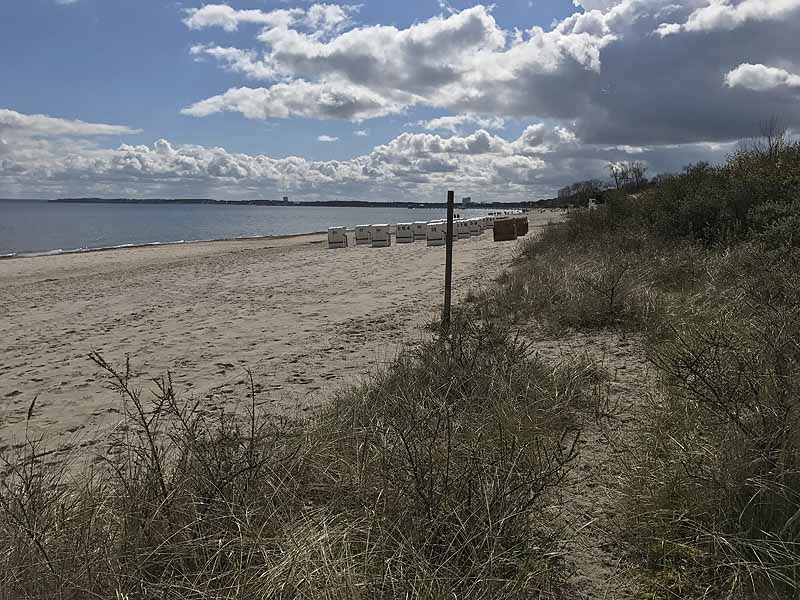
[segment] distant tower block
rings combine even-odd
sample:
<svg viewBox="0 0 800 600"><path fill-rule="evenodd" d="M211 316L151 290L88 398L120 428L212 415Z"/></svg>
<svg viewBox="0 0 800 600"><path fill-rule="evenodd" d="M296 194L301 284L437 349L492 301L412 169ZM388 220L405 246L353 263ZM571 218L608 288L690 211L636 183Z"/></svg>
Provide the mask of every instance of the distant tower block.
<svg viewBox="0 0 800 600"><path fill-rule="evenodd" d="M333 249L344 248L348 247L348 241L346 233L346 227L332 227L328 229L328 248Z"/></svg>
<svg viewBox="0 0 800 600"><path fill-rule="evenodd" d="M447 224L440 221L433 221L426 224L426 246L442 246L446 244L446 236Z"/></svg>
<svg viewBox="0 0 800 600"><path fill-rule="evenodd" d="M289 201L289 197L287 196L283 196L283 201L284 203L288 203Z"/></svg>
<svg viewBox="0 0 800 600"><path fill-rule="evenodd" d="M395 236L397 243L413 243L415 239L412 223L396 223Z"/></svg>
<svg viewBox="0 0 800 600"><path fill-rule="evenodd" d="M375 248L378 247L386 247L391 246L391 236L390 229L388 224L374 224L370 226L370 239L371 247Z"/></svg>
<svg viewBox="0 0 800 600"><path fill-rule="evenodd" d="M426 236L427 222L423 221L413 222L413 228L414 236L415 240L426 240Z"/></svg>
<svg viewBox="0 0 800 600"><path fill-rule="evenodd" d="M355 227L355 245L365 245L369 244L371 240L370 235L370 225L359 225Z"/></svg>
<svg viewBox="0 0 800 600"><path fill-rule="evenodd" d="M462 200L462 207L466 209L467 208L469 208L472 203L472 201L471 197L463 197Z"/></svg>

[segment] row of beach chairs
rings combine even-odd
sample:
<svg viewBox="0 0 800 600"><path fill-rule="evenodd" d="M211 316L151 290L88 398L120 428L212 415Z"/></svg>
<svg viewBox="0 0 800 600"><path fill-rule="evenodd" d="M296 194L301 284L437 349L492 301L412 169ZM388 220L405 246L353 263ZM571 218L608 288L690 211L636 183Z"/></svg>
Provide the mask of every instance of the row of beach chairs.
<svg viewBox="0 0 800 600"><path fill-rule="evenodd" d="M463 240L480 237L488 228L493 230L494 241L511 241L528 234L528 219L525 213L499 216L491 215L466 219L454 219L453 240ZM411 222L407 223L397 223L394 227L394 235L396 243L410 243L425 240L427 246L442 246L446 244L447 222L443 220ZM368 245L372 247L387 247L392 245L392 227L388 224L374 224L370 225L359 225L354 228L355 246ZM335 249L349 247L348 231L346 227L331 227L328 231L328 248Z"/></svg>

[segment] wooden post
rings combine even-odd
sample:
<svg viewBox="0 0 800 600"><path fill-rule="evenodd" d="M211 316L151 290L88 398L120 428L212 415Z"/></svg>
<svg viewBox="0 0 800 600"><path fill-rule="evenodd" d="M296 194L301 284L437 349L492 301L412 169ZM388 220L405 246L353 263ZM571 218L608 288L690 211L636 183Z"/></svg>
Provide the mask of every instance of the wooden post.
<svg viewBox="0 0 800 600"><path fill-rule="evenodd" d="M453 238L454 196L454 191L448 191L447 200L447 218L446 241L445 289L442 323L443 329L446 333L449 331L451 306L452 268Z"/></svg>

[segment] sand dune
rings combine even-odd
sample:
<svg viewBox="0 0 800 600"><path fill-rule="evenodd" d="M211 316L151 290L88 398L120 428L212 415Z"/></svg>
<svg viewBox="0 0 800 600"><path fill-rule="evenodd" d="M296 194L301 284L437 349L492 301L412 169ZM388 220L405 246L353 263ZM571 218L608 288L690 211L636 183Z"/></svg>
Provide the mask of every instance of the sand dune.
<svg viewBox="0 0 800 600"><path fill-rule="evenodd" d="M327 251L322 235L291 238L207 243L0 261L0 447L16 443L25 425L26 410L34 396L39 394L33 424L36 432L91 438L117 420L117 397L105 388L104 379L86 355L96 349L112 364L122 364L128 355L143 387L170 369L180 395L198 399L210 411L246 398L246 368L253 372L260 402L279 410L303 410L325 400L327 393L342 382L357 380L394 355L401 344L424 336L423 326L442 309L444 248L428 248L422 242L383 249L354 248ZM480 239L456 243L454 278L456 296L490 281L509 263L516 246L512 243L492 243L490 233Z"/></svg>

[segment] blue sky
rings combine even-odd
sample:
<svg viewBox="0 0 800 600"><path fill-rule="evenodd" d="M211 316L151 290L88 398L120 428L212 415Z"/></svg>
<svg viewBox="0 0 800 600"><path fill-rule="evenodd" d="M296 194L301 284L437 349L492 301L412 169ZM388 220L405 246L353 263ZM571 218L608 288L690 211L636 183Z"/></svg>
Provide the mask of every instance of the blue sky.
<svg viewBox="0 0 800 600"><path fill-rule="evenodd" d="M359 127L347 122L323 122L301 119L256 125L235 115L220 115L212 119L196 119L180 114L180 108L241 82L241 77L222 71L210 62L196 62L188 52L192 45L221 39L214 31L190 31L181 21L186 9L209 4L202 2L165 2L157 0L81 0L61 5L52 0L4 0L0 13L0 56L15 56L16 60L0 61L0 79L9 83L0 90L0 106L28 113L39 113L94 122L122 123L144 131L140 136L125 138L133 143L149 143L161 137L183 144L221 145L232 151L280 156L299 155L317 159L331 159L369 151L375 143L387 139L407 122L433 118L439 111L422 109ZM401 28L442 13L436 0L372 1L365 2L358 14L361 24L391 24ZM499 4L493 13L499 24L509 28L536 25L544 26L575 11L571 0L539 1L530 7L529 0L513 0ZM225 44L251 46L254 27L247 27L220 37ZM286 1L227 2L239 9L256 8L267 11L287 7ZM338 145L317 142L320 131L341 138ZM351 131L369 129L368 137L351 136ZM467 8L475 3L453 2L452 7Z"/></svg>
<svg viewBox="0 0 800 600"><path fill-rule="evenodd" d="M687 0L683 2L660 0L500 0L493 5L457 0L366 1L362 3L293 1L161 2L153 0L3 0L0 11L0 196L49 197L66 194L273 197L287 193L308 198L431 195L456 182L475 195L514 200L544 197L574 180L604 176L609 161L642 160L652 173L679 168L695 159L721 160L740 138L754 134L758 121L776 114L791 128L799 123L800 55L794 42L800 22L800 0Z"/></svg>

